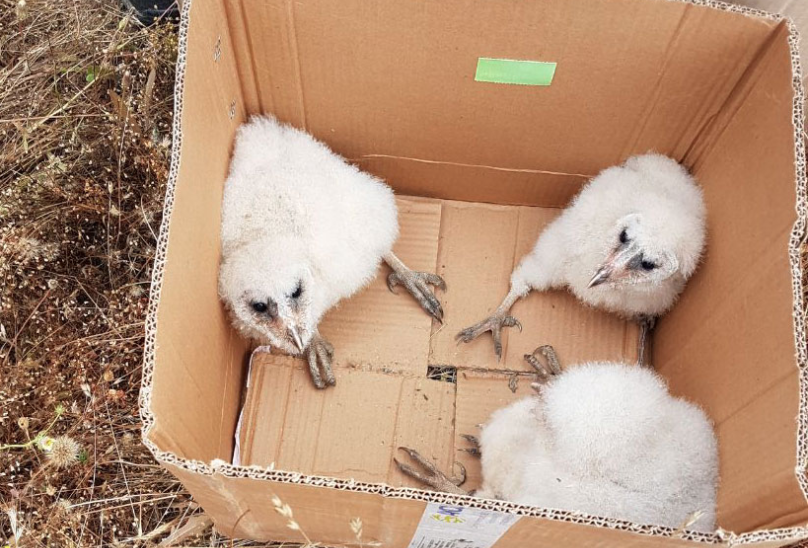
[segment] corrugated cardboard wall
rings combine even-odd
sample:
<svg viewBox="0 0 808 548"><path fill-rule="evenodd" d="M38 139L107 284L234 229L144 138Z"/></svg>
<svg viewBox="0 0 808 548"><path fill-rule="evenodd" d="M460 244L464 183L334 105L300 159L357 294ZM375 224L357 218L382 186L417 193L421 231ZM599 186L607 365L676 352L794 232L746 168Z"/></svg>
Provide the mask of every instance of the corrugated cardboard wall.
<svg viewBox="0 0 808 548"><path fill-rule="evenodd" d="M473 0L429 1L414 9L408 3L310 0L228 0L228 17L239 55L246 105L250 112L267 111L308 130L363 167L386 177L399 193L475 201L554 206L563 205L591 175L633 153L653 147L681 158L710 118L715 115L771 30L772 23L676 2L629 0L594 2L583 0L555 0L532 4L508 0L488 8ZM478 56L558 62L555 78L550 87L504 86L473 81Z"/></svg>
<svg viewBox="0 0 808 548"><path fill-rule="evenodd" d="M721 438L739 446L722 453L729 474L722 489L722 526L746 531L793 510L794 522L803 520L804 503L793 479L793 441L796 381L785 366L793 367L793 341L783 304L789 302L785 243L791 218L772 234L765 231L765 216L793 209L793 168L783 157L763 151L791 151L789 126L782 122L791 104L768 101L786 86L787 68L781 62L761 83L744 87L750 93L720 136L710 133L711 122L725 105L736 105L734 94L770 35L772 23L673 2L548 0L537 7L510 0L490 11L472 0L424 3L417 9L399 3L226 0L224 12L215 4L193 12L219 35L190 35L190 53L194 66L222 72L208 82L206 70L190 71L185 94L184 133L207 144L184 148L161 310L157 361L173 367L157 367L153 409L158 419L151 436L161 447L195 459L229 458L241 387L245 344L232 333L215 296L218 255L218 214L233 132L246 112L268 111L307 129L368 170L386 177L399 193L498 203L561 206L599 169L649 147L683 158L704 135L714 135L714 145L695 165L709 193L738 207L712 219L715 243L726 240L724 264L736 267L737 281L707 263L677 312L660 326L656 357L676 390L691 395L719 417ZM480 56L558 61L556 79L550 88L507 87L473 82L474 66ZM784 192L745 195L746 188L790 181L788 201ZM760 350L737 344L767 328L777 332ZM759 270L780 291L767 296L766 285L755 287L746 269ZM682 365L707 361L706 350L730 370ZM772 445L765 432L787 428L791 435ZM731 234L742 235L755 245L733 246ZM743 381L756 388L772 388L757 400L755 390L745 392ZM763 401L787 402L772 413ZM734 287L723 296L719 291L729 279ZM756 493L769 494L765 511ZM749 462L735 452L749 446ZM777 173L761 182L754 173ZM222 492L245 480L228 480ZM757 420L751 433L741 426ZM175 418L169 428L160 417ZM732 139L755 134L755 140Z"/></svg>
<svg viewBox="0 0 808 548"><path fill-rule="evenodd" d="M678 158L695 158L704 142L714 138L715 121L743 103L738 89L752 89L744 82L770 40L774 23L675 2L555 0L528 7L514 0L489 11L471 0L423 3L418 10L402 4L350 0L336 4L320 0L228 1L228 19L238 56L246 108L252 112L267 111L310 131L363 168L385 177L399 193L475 201L553 206L563 206L589 176L631 154L652 148ZM543 89L473 82L476 59L482 56L559 62L553 85ZM777 235L785 239L791 218L775 224L782 233L757 238L739 228L735 242L761 238L771 244L771 260L780 262L779 296L759 295L759 306L777 319L780 338L788 340L790 315L777 309L790 303L785 247L777 248ZM677 390L693 394L710 409L704 394L679 379L664 354L681 340L709 332L690 316L680 338L664 326L676 324L675 316L661 328L659 358ZM723 459L728 471L722 489L722 506L748 504L751 491L735 490L750 484L751 463L742 465L736 477L732 462L746 462L741 454ZM712 178L730 169L699 169L709 190L736 196L747 207L758 208L758 197L720 187ZM760 473L756 485L796 504L801 501L791 467L780 488L766 486L769 478ZM726 527L768 523L765 513L752 517L727 507L722 513ZM750 397L717 387L709 396L716 402L750 401ZM733 338L761 324L775 325L762 317L747 323L739 321ZM722 266L734 247L711 240L724 249L710 259ZM783 202L764 201L772 208L754 219L782 215ZM777 128L782 138L777 149L789 151L790 125ZM718 297L706 267L702 293ZM733 353L711 357L727 368ZM738 351L744 364L762 356ZM781 451L793 446L793 423ZM722 380L700 376L704 388ZM757 266L771 263L758 256L747 258ZM793 201L793 185L778 199ZM705 339L693 351L717 347ZM779 457L772 468L785 470ZM794 353L793 343L780 353ZM780 369L794 364L780 359ZM780 70L788 74L784 56ZM747 170L747 179L755 179L753 170ZM711 309L705 296L700 306ZM773 507L770 515L783 515ZM720 214L711 223L723 222Z"/></svg>
<svg viewBox="0 0 808 548"><path fill-rule="evenodd" d="M157 420L150 438L163 449L187 458L209 461L215 458L231 459L233 434L243 382L243 361L247 346L232 330L217 297L220 213L223 184L227 171L234 132L244 115L234 50L231 44L223 9L218 3L211 3L203 9L193 9L193 17L201 20L192 28L211 29L211 33L191 32L188 38L188 68L183 102L181 163L171 219L170 240L159 310L155 377L152 409Z"/></svg>
<svg viewBox="0 0 808 548"><path fill-rule="evenodd" d="M772 37L712 128L692 147L692 167L702 183L709 210L708 256L675 309L661 321L655 337L655 364L670 381L672 390L701 404L715 421L720 442L722 483L719 495L719 524L733 530L801 524L808 518L808 508L795 478L798 383L791 312L792 306L791 274L787 251L794 216L795 193L790 59L785 24Z"/></svg>

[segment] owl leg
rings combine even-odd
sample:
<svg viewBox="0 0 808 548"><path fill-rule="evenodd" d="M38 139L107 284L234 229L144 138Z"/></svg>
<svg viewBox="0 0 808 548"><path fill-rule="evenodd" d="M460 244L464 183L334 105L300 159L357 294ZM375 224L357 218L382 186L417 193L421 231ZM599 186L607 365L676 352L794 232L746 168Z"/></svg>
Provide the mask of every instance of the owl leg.
<svg viewBox="0 0 808 548"><path fill-rule="evenodd" d="M537 348L533 353L524 355L524 359L534 368L538 376L538 381L531 384L531 387L538 392L542 389L540 388L551 379L561 374L562 370L558 357L553 347L549 345L544 345ZM547 363L546 365L539 360L537 356L539 354L544 358Z"/></svg>
<svg viewBox="0 0 808 548"><path fill-rule="evenodd" d="M334 352L333 346L318 333L314 335L304 353L308 363L313 382L317 388L322 389L336 384L336 380L332 368L332 360Z"/></svg>
<svg viewBox="0 0 808 548"><path fill-rule="evenodd" d="M651 364L646 364L646 359L650 344L650 336L656 324L656 317L650 316L641 316L638 321L640 326L640 334L638 342L638 364L651 366Z"/></svg>
<svg viewBox="0 0 808 548"><path fill-rule="evenodd" d="M457 463L460 468L461 472L460 476L449 478L442 472L431 462L423 457L415 450L404 447L398 448L407 453L425 472L419 471L414 467L400 461L394 458L394 462L403 473L439 491L454 494L467 495L469 493L459 487L465 482L466 476L466 471L462 464Z"/></svg>
<svg viewBox="0 0 808 548"><path fill-rule="evenodd" d="M486 332L490 331L494 342L494 349L498 363L501 359L502 353L502 343L501 339L503 327L518 327L521 332L523 326L515 317L508 314L509 310L513 305L522 295L520 292L512 287L504 300L491 316L461 331L456 335L455 339L460 342L468 343Z"/></svg>
<svg viewBox="0 0 808 548"><path fill-rule="evenodd" d="M443 319L443 310L437 298L429 286L431 285L445 291L447 287L445 282L439 275L432 273L415 271L406 266L400 259L391 252L383 257L385 261L393 271L387 278L387 284L390 291L396 293L395 289L396 285L403 285L427 313L437 320L442 323Z"/></svg>

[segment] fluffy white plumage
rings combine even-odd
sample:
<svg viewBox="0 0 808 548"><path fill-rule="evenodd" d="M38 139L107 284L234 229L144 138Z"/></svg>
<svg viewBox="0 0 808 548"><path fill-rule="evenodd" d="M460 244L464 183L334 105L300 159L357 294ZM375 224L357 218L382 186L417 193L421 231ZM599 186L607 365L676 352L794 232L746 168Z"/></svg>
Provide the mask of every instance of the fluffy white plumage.
<svg viewBox="0 0 808 548"><path fill-rule="evenodd" d="M533 290L540 291L566 287L585 303L631 318L660 316L671 307L698 265L705 242L705 207L701 191L694 179L680 164L665 156L650 153L630 158L622 165L606 169L589 182L566 209L541 233L532 251L524 257L512 274L509 294L493 316L459 333L458 338L466 343L487 331L493 331L497 356L501 355L500 327L518 325L518 320L506 314L515 301Z"/></svg>
<svg viewBox="0 0 808 548"><path fill-rule="evenodd" d="M543 387L539 395L523 399L495 412L483 428L480 439L483 485L475 496L498 499L536 506L582 512L640 523L679 527L697 512L704 513L690 528L710 532L715 528L715 501L718 476L717 444L711 423L697 406L670 395L663 380L647 368L599 361L570 368Z"/></svg>
<svg viewBox="0 0 808 548"><path fill-rule="evenodd" d="M220 296L229 309L235 326L243 335L269 344L293 355L307 350L315 384L323 386L317 372L317 360L324 366L328 384L334 384L330 369L330 345L318 337L317 324L328 309L366 285L374 277L382 257L390 263L398 277L391 284L402 283L412 292L412 280L420 275L429 283L440 284L432 276L410 271L391 252L398 233L397 210L392 190L381 180L361 171L305 132L266 116L254 116L238 130L223 199L221 234L222 258L219 281Z"/></svg>

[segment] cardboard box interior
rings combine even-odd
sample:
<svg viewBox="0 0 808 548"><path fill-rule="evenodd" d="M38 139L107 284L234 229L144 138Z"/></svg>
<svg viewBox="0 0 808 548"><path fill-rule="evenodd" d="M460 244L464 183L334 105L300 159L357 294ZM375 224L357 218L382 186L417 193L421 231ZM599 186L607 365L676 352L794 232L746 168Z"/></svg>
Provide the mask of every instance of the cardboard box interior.
<svg viewBox="0 0 808 548"><path fill-rule="evenodd" d="M529 372L521 357L540 344L554 344L566 366L587 359L635 359L636 325L582 306L562 291L531 296L513 308L526 330L505 333L503 361L496 364L489 339L458 347L453 334L492 310L506 293L510 271L545 226L593 174L632 155L652 149L682 160L700 180L710 212L707 257L674 310L657 325L651 359L674 393L701 404L715 422L720 444L719 525L735 532L795 526L808 520L797 459L799 370L795 363L792 275L788 252L796 202L791 50L787 24L672 0L547 0L532 4L509 0L483 6L471 0L421 3L232 0L184 6L191 16L181 75L181 155L176 187L167 204L171 217L159 302L153 377L146 384L147 441L164 453L198 463L232 459L237 420L243 404L240 464L395 486L409 485L391 462L398 444L416 447L448 471L455 459L468 466L471 487L479 481L478 464L463 451L459 434L472 433L491 411L529 392ZM381 274L370 287L328 314L320 329L336 347L337 388L316 392L300 361L262 354L253 361L250 387L243 402L249 345L232 330L216 294L220 203L235 129L250 113L269 112L314 134L360 167L385 178L399 196L401 235L395 250L412 267L442 273L450 288L440 296L446 313L445 325L433 324L409 297L388 293ZM347 505L385 518L365 530L393 546L407 543L424 503L380 498L374 504L354 493L272 482L272 492L286 493L324 543L351 538L346 525L329 523ZM282 539L290 534L260 503L260 479L207 478L172 464L172 468L215 518L245 536ZM478 56L558 62L555 80L547 87L497 85L473 81ZM577 526L561 521L531 529L530 520L509 531L502 544L557 538L610 538L618 532L569 532Z"/></svg>

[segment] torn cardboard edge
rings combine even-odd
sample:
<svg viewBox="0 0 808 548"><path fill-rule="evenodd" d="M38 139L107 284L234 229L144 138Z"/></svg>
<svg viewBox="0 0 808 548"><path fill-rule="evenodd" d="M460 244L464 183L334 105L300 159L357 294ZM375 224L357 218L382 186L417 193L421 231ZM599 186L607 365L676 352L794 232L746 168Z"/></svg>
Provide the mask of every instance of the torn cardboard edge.
<svg viewBox="0 0 808 548"><path fill-rule="evenodd" d="M250 356L245 381L245 386L243 390L241 409L239 413L238 420L234 436L234 447L232 459L232 464L235 466L240 466L241 462L241 450L240 435L242 428L244 417L246 407L247 409L246 395L250 389L253 367L253 359L259 349L254 349Z"/></svg>
<svg viewBox="0 0 808 548"><path fill-rule="evenodd" d="M164 274L169 233L182 146L182 120L187 48L192 0L183 0L179 32L171 166L167 184L164 212L155 258L145 331L144 363L140 401L140 412L143 425L142 434L144 443L158 461L164 464L207 476L220 475L232 478L248 478L363 492L391 498L402 498L432 503L458 504L471 508L485 509L662 537L677 537L706 544L744 545L765 542L799 541L808 538L808 529L799 527L751 532L738 535L721 531L712 534L678 531L660 527L647 526L584 515L516 505L501 501L491 501L413 489L397 489L381 484L371 484L264 469L248 468L182 459L172 452L162 450L149 438L156 422L151 407L152 388L154 376L158 307ZM792 21L763 11L711 0L665 0L668 1L715 8L722 11L764 18L775 21L787 21L792 61L793 83L793 116L798 217L791 234L789 249L792 269L793 313L798 366L800 370L800 392L796 475L804 495L808 497L808 385L808 346L806 342L803 289L800 262L800 246L806 230L806 155L803 137L804 119L804 94L798 48L799 37Z"/></svg>

